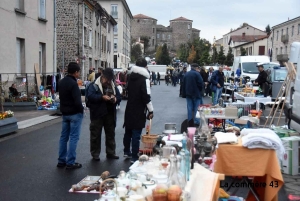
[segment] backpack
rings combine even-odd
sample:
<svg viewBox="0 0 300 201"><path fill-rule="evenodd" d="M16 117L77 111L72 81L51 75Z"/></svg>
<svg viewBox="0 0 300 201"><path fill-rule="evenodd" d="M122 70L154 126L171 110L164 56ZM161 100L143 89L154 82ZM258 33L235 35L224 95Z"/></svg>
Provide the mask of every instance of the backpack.
<svg viewBox="0 0 300 201"><path fill-rule="evenodd" d="M100 91L99 90L98 84L97 86L95 83L96 82L92 82L90 83L86 86L85 93L85 101L86 107L90 108L88 107L90 107L90 103L88 99L87 94L88 90L91 85L95 88L96 92Z"/></svg>

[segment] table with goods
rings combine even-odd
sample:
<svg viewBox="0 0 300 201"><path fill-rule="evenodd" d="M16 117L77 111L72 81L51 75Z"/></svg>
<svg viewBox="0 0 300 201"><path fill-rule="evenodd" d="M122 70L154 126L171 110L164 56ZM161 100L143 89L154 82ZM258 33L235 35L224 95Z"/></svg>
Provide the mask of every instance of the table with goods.
<svg viewBox="0 0 300 201"><path fill-rule="evenodd" d="M286 163L282 156L287 153L294 141L300 140L299 134L288 129L275 127L262 129L244 128L225 130L228 132L215 132L207 123L203 110L199 111L201 123L199 127L188 127L184 133L170 132L170 126L176 130L174 124L166 123L164 134L151 134L151 122L147 128L146 134L142 134L139 160L132 165L127 172L121 170L117 177L106 171L99 176L88 176L78 183L72 186L69 192L74 193L95 193L100 195L98 201L167 201L204 201L215 200L226 201L230 200L241 201L245 200L277 200L277 195L284 182L282 177L281 170ZM233 182L244 182L249 188L249 192L246 198L235 196L237 188L232 194L230 187L221 185L226 175L234 177ZM293 152L299 149L294 142ZM297 161L293 170L290 174L295 174ZM147 147L147 152L142 151ZM285 168L287 171L292 168ZM170 134L166 134L166 129Z"/></svg>

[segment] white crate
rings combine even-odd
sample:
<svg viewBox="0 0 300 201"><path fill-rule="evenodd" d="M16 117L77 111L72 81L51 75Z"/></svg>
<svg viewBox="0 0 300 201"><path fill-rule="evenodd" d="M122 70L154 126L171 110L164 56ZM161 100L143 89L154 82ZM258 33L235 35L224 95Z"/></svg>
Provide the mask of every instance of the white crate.
<svg viewBox="0 0 300 201"><path fill-rule="evenodd" d="M284 154L283 160L281 164L283 173L291 175L296 175L300 174L300 161L299 157L300 147L300 137L296 136L291 136L293 137L285 137L280 139L285 143L289 145L290 149L286 151L285 156Z"/></svg>

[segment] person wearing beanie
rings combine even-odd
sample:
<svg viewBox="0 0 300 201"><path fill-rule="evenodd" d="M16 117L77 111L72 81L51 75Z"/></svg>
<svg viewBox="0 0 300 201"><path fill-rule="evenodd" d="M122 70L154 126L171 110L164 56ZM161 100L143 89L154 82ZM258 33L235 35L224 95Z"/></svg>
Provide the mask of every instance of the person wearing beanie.
<svg viewBox="0 0 300 201"><path fill-rule="evenodd" d="M143 128L145 128L146 119L153 119L153 106L151 101L150 80L149 82L150 75L146 67L148 62L143 58L139 58L136 62L136 66L132 67L130 76L128 81L128 99L125 111L125 117L124 122L125 132L123 140L124 148L124 157L131 158L131 164L138 160L138 156L140 144L140 140Z"/></svg>
<svg viewBox="0 0 300 201"><path fill-rule="evenodd" d="M109 159L119 159L119 156L117 156L115 151L116 147L115 138L116 117L116 106L121 100L121 96L117 88L114 83L114 73L112 68L107 68L102 71L101 76L96 79L94 83L89 84L86 89L88 94L86 96L89 102L90 116L91 123L90 124L90 151L93 161L100 161L101 144L102 128L104 127L105 134L106 156Z"/></svg>
<svg viewBox="0 0 300 201"><path fill-rule="evenodd" d="M77 84L77 79L80 75L80 69L79 65L75 62L71 62L68 66L68 75L59 82L59 86L60 110L62 114L62 128L61 135L59 143L59 155L57 167L62 168L66 167L66 169L75 169L83 167L81 164L76 162L76 149L80 134L82 121L83 117L83 107L81 99L81 95L80 90Z"/></svg>

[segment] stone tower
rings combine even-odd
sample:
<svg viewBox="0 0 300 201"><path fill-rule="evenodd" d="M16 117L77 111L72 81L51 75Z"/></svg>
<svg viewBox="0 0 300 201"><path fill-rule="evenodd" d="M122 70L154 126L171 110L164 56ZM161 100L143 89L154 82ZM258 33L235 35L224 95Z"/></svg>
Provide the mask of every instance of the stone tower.
<svg viewBox="0 0 300 201"><path fill-rule="evenodd" d="M134 16L133 16L131 32L132 39L138 40L140 38L138 37L147 36L149 39L149 46L147 50L148 51L153 51L155 50L156 40L156 30L157 20L151 17L142 14L138 14Z"/></svg>
<svg viewBox="0 0 300 201"><path fill-rule="evenodd" d="M193 35L192 22L194 21L184 18L185 17L180 17L172 20L170 20L170 27L172 30L172 39L173 45L172 43L173 49L178 49L181 43L187 43L188 41L193 39Z"/></svg>

